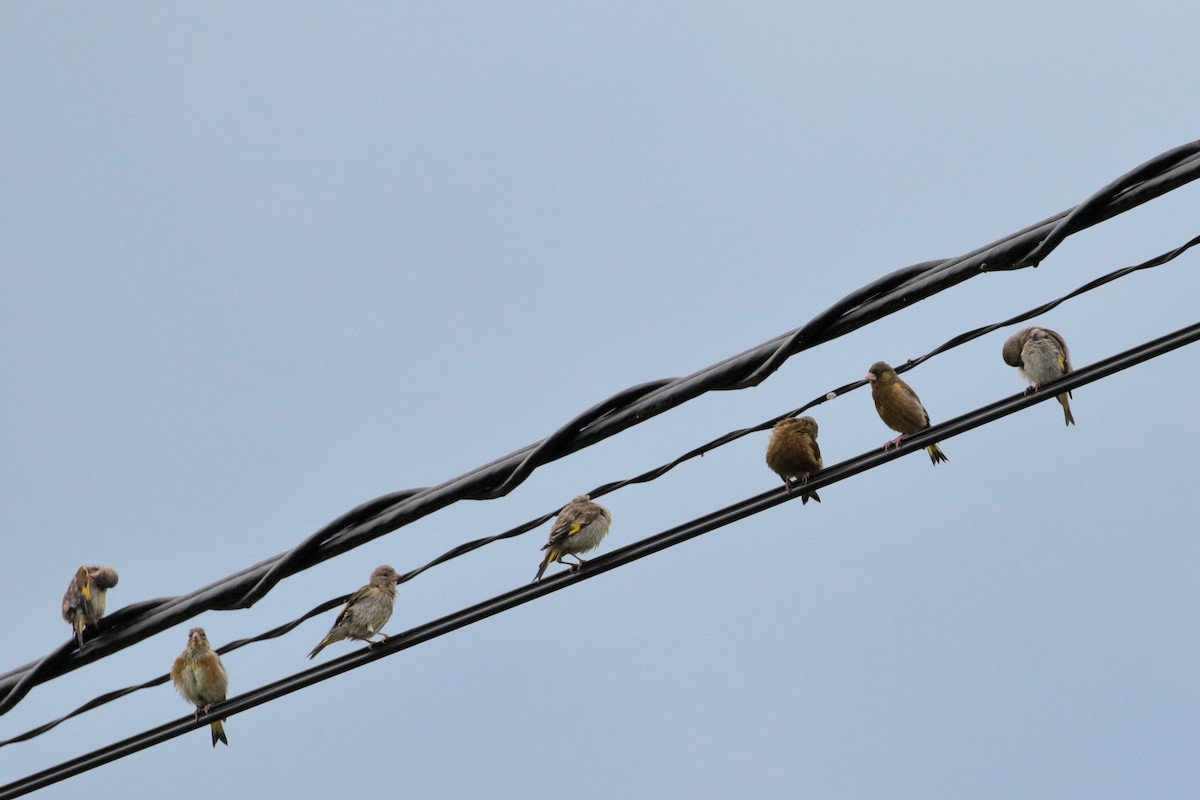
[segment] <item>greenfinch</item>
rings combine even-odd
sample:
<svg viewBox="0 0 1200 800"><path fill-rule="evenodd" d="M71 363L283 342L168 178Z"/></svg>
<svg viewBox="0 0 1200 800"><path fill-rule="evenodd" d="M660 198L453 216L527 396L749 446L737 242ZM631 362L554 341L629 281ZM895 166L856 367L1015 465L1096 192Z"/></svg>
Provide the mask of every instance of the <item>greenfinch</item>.
<svg viewBox="0 0 1200 800"><path fill-rule="evenodd" d="M1026 393L1038 392L1043 384L1059 378L1072 371L1067 344L1061 335L1049 329L1033 326L1022 329L1008 338L1003 347L1002 354L1004 361L1009 365L1018 368L1019 375L1031 384ZM1076 424L1069 405L1070 391L1056 396L1064 410L1065 426Z"/></svg>
<svg viewBox="0 0 1200 800"><path fill-rule="evenodd" d="M217 653L211 648L203 628L195 627L189 631L187 647L175 661L170 674L175 687L184 698L196 707L194 718L198 719L201 712L208 714L212 706L226 701L228 685L228 674ZM229 746L224 730L223 720L219 719L210 723L213 748L219 741Z"/></svg>
<svg viewBox="0 0 1200 800"><path fill-rule="evenodd" d="M389 637L381 630L391 617L400 577L390 565L380 565L372 572L369 582L354 593L340 612L328 633L308 655L310 660L329 644L346 639L365 640L369 641L378 634L385 640Z"/></svg>
<svg viewBox="0 0 1200 800"><path fill-rule="evenodd" d="M811 417L805 416L798 418L786 418L775 424L765 455L767 466L781 477L789 495L792 488L791 478L795 478L802 484L807 482L811 473L820 471L824 466L817 441L818 429L817 422ZM801 494L802 504L806 504L810 498L820 503L819 495L814 491L808 491Z"/></svg>
<svg viewBox="0 0 1200 800"><path fill-rule="evenodd" d="M547 542L541 549L546 551L533 582L538 582L549 565L555 561L566 565L571 573L578 572L586 562L579 556L596 548L607 534L611 523L611 515L608 509L590 501L590 496L585 494L576 497L560 511L555 520ZM567 555L574 555L578 563L573 564L562 559Z"/></svg>
<svg viewBox="0 0 1200 800"><path fill-rule="evenodd" d="M102 618L105 612L107 590L118 585L118 574L113 568L105 566L80 566L68 586L62 602L62 616L71 626L79 647L83 646L83 633L86 626L94 625Z"/></svg>
<svg viewBox="0 0 1200 800"><path fill-rule="evenodd" d="M885 442L884 449L898 445L904 436L916 433L930 427L930 418L914 390L900 378L892 367L881 361L872 365L866 377L871 386L874 403L881 420L890 428L900 434L896 439ZM934 465L949 459L935 442L926 448Z"/></svg>

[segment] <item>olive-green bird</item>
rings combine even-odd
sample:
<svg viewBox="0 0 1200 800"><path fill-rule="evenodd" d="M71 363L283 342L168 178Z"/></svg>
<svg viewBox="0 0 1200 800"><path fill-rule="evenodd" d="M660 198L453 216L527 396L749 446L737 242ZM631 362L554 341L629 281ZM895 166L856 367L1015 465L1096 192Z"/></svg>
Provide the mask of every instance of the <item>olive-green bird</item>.
<svg viewBox="0 0 1200 800"><path fill-rule="evenodd" d="M893 368L881 361L872 365L866 377L871 386L874 403L881 420L890 428L900 434L896 439L885 442L884 449L898 445L904 436L914 434L931 426L927 412L913 389L899 377ZM936 442L926 447L933 464L949 460Z"/></svg>
<svg viewBox="0 0 1200 800"><path fill-rule="evenodd" d="M549 565L555 561L566 565L571 573L578 572L586 562L578 555L597 548L610 529L611 515L608 509L590 501L590 496L585 494L576 497L560 511L555 520L547 543L541 548L547 552L533 581L538 583ZM578 563L573 564L562 559L567 555L574 555Z"/></svg>
<svg viewBox="0 0 1200 800"><path fill-rule="evenodd" d="M105 566L80 566L68 586L62 602L62 616L71 626L79 647L83 646L83 631L88 626L94 625L104 616L106 605L106 591L118 584L118 574L113 568Z"/></svg>
<svg viewBox="0 0 1200 800"><path fill-rule="evenodd" d="M195 627L189 631L187 647L175 661L170 673L174 685L184 699L195 706L195 718L199 719L200 713L208 714L212 706L226 701L228 686L228 674L217 653L211 648L203 628ZM221 718L210 723L213 748L219 741L229 746Z"/></svg>
<svg viewBox="0 0 1200 800"><path fill-rule="evenodd" d="M816 421L810 416L796 418L786 418L775 424L766 452L766 464L783 479L788 494L791 493L793 477L801 484L806 483L812 473L820 471L824 466L817 441L818 429ZM819 503L821 499L815 491L806 491L801 494L802 504L806 504L810 498Z"/></svg>
<svg viewBox="0 0 1200 800"><path fill-rule="evenodd" d="M1068 347L1061 335L1049 329L1033 326L1021 330L1011 336L1004 344L1002 354L1004 361L1009 365L1018 368L1019 375L1033 385L1026 389L1027 394L1039 391L1043 384L1059 378L1072 371ZM1069 403L1070 391L1056 396L1063 408L1066 426L1075 424Z"/></svg>
<svg viewBox="0 0 1200 800"><path fill-rule="evenodd" d="M307 657L313 658L327 645L341 640L350 639L370 641L377 634L385 640L389 637L381 630L391 617L400 577L390 565L380 565L372 572L369 582L354 593L342 609L328 633Z"/></svg>

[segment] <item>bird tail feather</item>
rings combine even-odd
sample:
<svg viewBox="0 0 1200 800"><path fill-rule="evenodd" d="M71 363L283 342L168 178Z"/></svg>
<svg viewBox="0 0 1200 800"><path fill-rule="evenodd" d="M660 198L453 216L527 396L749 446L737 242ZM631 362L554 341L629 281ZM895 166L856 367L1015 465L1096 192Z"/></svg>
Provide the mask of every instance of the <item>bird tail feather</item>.
<svg viewBox="0 0 1200 800"><path fill-rule="evenodd" d="M1065 418L1065 423L1067 426L1074 425L1075 421L1070 409L1068 397L1068 394L1061 394L1057 396L1058 401L1062 404Z"/></svg>
<svg viewBox="0 0 1200 800"><path fill-rule="evenodd" d="M213 747L216 748L218 740L228 746L228 741L225 732L224 733L223 721L217 720L211 724L212 740Z"/></svg>
<svg viewBox="0 0 1200 800"><path fill-rule="evenodd" d="M533 581L533 583L539 582L549 565L557 556L557 548L548 548L547 553L540 565Z"/></svg>

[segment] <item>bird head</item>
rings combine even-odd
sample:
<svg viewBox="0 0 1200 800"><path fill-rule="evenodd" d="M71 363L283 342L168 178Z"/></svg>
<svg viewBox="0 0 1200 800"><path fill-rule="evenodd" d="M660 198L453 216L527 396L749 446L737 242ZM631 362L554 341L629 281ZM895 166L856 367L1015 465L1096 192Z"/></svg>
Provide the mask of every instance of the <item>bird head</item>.
<svg viewBox="0 0 1200 800"><path fill-rule="evenodd" d="M96 587L106 590L115 587L119 580L117 572L113 568L105 566L92 566L88 568L91 581Z"/></svg>
<svg viewBox="0 0 1200 800"><path fill-rule="evenodd" d="M1023 361L1021 355L1023 348L1031 333L1035 330L1032 326L1021 330L1009 337L1004 344L1002 351L1002 357L1006 364L1013 367L1019 367L1023 366Z"/></svg>
<svg viewBox="0 0 1200 800"><path fill-rule="evenodd" d="M370 579L370 585L380 588L387 589L391 589L398 584L400 577L392 567L388 565L379 565L373 572Z"/></svg>
<svg viewBox="0 0 1200 800"><path fill-rule="evenodd" d="M189 632L188 645L189 649L194 651L199 650L204 650L211 649L204 629L200 627L193 627Z"/></svg>
<svg viewBox="0 0 1200 800"><path fill-rule="evenodd" d="M897 374L893 368L885 362L880 361L872 365L867 374L866 380L876 385L887 385L893 382L898 378Z"/></svg>
<svg viewBox="0 0 1200 800"><path fill-rule="evenodd" d="M817 437L817 424L813 418L807 416L798 418L792 417L784 418L775 424L774 429L776 432L788 434L805 434L813 438Z"/></svg>

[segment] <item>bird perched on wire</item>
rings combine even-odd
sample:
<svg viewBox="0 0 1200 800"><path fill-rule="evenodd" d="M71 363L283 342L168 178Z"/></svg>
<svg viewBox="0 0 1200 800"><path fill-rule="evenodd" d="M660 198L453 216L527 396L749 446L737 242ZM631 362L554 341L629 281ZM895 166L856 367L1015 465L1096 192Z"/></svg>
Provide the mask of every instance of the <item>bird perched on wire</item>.
<svg viewBox="0 0 1200 800"><path fill-rule="evenodd" d="M1049 329L1032 326L1023 329L1009 337L1002 349L1003 360L1009 365L1018 368L1019 375L1033 385L1026 389L1026 394L1039 391L1043 384L1059 378L1072 371L1067 344L1061 335ZM1066 426L1076 424L1069 406L1070 391L1058 395L1057 399L1063 407Z"/></svg>
<svg viewBox="0 0 1200 800"><path fill-rule="evenodd" d="M775 424L765 455L767 466L782 478L790 495L792 487L792 477L802 484L807 482L811 473L820 471L824 466L817 441L818 427L813 417L805 416L798 418L786 418ZM802 504L806 504L810 498L819 503L820 499L816 491L806 491L801 494Z"/></svg>
<svg viewBox="0 0 1200 800"><path fill-rule="evenodd" d="M105 612L107 590L118 585L118 574L113 568L105 566L80 566L68 586L62 602L62 616L71 626L79 647L83 646L83 632L85 627L96 624L103 616Z"/></svg>
<svg viewBox="0 0 1200 800"><path fill-rule="evenodd" d="M547 551L533 581L538 582L552 561L567 565L571 573L578 572L586 562L579 555L597 548L609 530L611 522L611 514L608 509L590 501L590 496L585 494L576 497L560 511L555 520L547 542L541 549ZM578 563L573 564L562 559L567 555L574 555Z"/></svg>
<svg viewBox="0 0 1200 800"><path fill-rule="evenodd" d="M212 706L226 701L228 685L228 674L217 653L211 648L203 628L195 627L189 631L187 645L183 652L175 661L170 672L173 683L182 696L196 707L194 718L198 719L201 712L208 714ZM228 741L224 731L222 718L210 723L213 748L219 740L228 746Z"/></svg>
<svg viewBox="0 0 1200 800"><path fill-rule="evenodd" d="M385 641L389 637L381 630L391 617L400 577L390 565L380 565L372 572L369 582L354 593L342 609L328 633L307 657L311 659L329 644L346 639L365 640L370 641L375 635L381 635Z"/></svg>
<svg viewBox="0 0 1200 800"><path fill-rule="evenodd" d="M872 365L866 377L871 386L874 403L881 420L889 427L900 434L896 439L885 442L884 449L898 445L903 437L931 427L929 417L917 395L909 385L900 378L892 367L881 361ZM950 460L935 442L926 447L933 464Z"/></svg>

